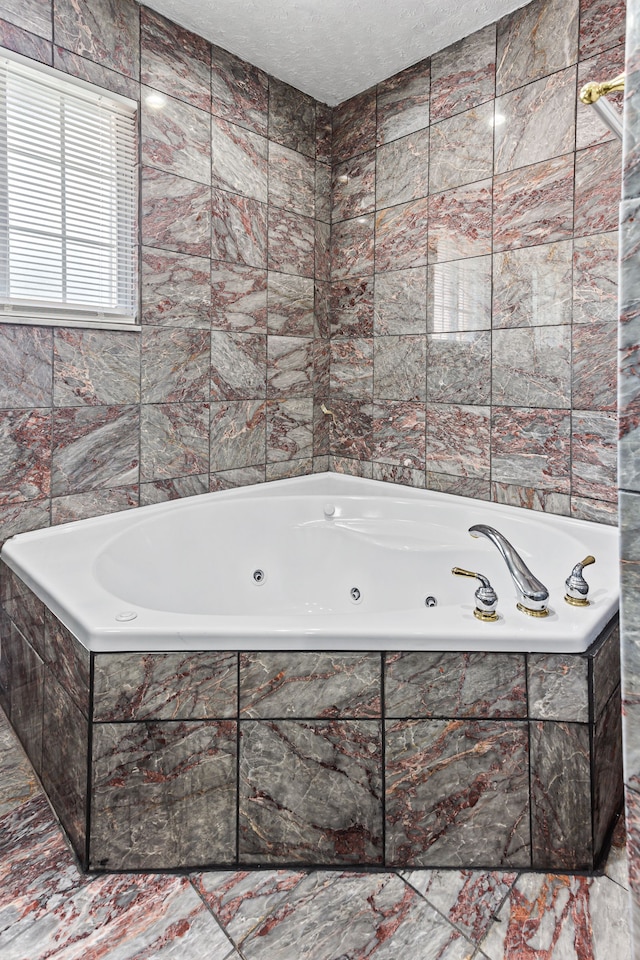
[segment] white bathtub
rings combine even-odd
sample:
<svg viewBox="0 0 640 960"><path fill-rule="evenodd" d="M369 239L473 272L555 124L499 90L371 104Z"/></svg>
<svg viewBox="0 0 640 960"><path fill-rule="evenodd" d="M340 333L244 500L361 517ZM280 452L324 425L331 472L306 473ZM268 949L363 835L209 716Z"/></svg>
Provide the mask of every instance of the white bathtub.
<svg viewBox="0 0 640 960"><path fill-rule="evenodd" d="M4 546L1 557L90 651L237 649L451 650L584 652L618 609L618 532L611 527L451 496L333 474L319 474L175 501L15 536ZM516 591L503 560L489 540L471 538L467 529L476 522L492 525L505 535L549 592L550 615L540 620L516 610ZM475 581L451 575L453 565L480 572L489 578L499 597L497 622L481 622L473 616ZM584 572L591 585L588 607L573 607L564 602L564 582L574 565L590 553L597 561ZM425 606L426 597L436 598L436 606Z"/></svg>

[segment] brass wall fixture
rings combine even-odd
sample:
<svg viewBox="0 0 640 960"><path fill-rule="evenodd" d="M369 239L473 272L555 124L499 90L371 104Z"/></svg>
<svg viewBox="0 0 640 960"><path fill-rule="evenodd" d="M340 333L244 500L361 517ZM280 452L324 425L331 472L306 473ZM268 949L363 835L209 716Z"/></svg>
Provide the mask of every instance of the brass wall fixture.
<svg viewBox="0 0 640 960"><path fill-rule="evenodd" d="M337 422L335 413L331 410L327 408L323 401L320 408L323 414L332 418L334 426L337 426Z"/></svg>
<svg viewBox="0 0 640 960"><path fill-rule="evenodd" d="M583 104L593 106L599 117L605 124L618 138L622 140L623 128L621 116L611 104L605 99L607 95L624 89L625 79L624 74L620 74L609 81L601 82L589 82L583 87L580 93L580 100Z"/></svg>

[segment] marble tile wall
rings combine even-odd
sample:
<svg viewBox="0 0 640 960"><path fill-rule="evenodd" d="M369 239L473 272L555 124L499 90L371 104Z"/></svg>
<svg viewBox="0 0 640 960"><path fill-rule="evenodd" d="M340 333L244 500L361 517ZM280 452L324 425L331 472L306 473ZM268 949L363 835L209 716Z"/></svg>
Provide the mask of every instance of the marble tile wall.
<svg viewBox="0 0 640 960"><path fill-rule="evenodd" d="M616 375L617 207L620 191L621 147L598 121L576 102L578 90L589 78L616 75L624 59L624 3L581 0L536 0L523 8L335 108L332 188L331 401L339 420L332 437L333 469L611 523L616 523Z"/></svg>
<svg viewBox="0 0 640 960"><path fill-rule="evenodd" d="M630 0L626 44L626 60L623 200L620 205L620 255L619 366L618 395L620 425L619 466L621 550L621 622L623 721L627 833L632 939L635 959L640 958L640 604L640 554L638 548L640 528L640 489L638 416L639 372L634 359L640 348L640 328L638 324L638 296L639 286L636 211L640 202L640 86L640 2Z"/></svg>
<svg viewBox="0 0 640 960"><path fill-rule="evenodd" d="M22 530L225 487L327 468L328 430L313 406L329 394L328 261L331 116L327 107L131 0L41 0L23 5L0 0L0 45L139 101L141 144L141 332L0 325L0 541ZM151 92L166 97L161 110L148 105Z"/></svg>

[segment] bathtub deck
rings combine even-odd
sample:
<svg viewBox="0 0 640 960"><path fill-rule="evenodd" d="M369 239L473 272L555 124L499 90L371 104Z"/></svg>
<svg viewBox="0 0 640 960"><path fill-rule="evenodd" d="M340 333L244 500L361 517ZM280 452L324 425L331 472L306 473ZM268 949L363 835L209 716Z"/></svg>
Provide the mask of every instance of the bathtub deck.
<svg viewBox="0 0 640 960"><path fill-rule="evenodd" d="M603 875L590 878L520 872L421 871L360 874L320 871L286 871L199 872L186 875L131 874L91 877L81 872L24 753L0 709L0 953L4 960L87 957L115 960L186 957L195 960L332 960L336 957L429 960L446 955L447 960L518 960L525 956L543 956L548 960L629 960L628 883L623 831L618 831Z"/></svg>

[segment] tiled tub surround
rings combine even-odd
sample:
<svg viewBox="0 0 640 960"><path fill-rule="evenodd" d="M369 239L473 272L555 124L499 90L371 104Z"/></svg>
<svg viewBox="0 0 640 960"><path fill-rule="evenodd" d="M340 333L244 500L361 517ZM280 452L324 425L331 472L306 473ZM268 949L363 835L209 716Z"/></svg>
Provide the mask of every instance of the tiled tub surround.
<svg viewBox="0 0 640 960"><path fill-rule="evenodd" d="M334 108L331 309L331 407L338 420L332 431L333 466L337 470L610 523L616 523L616 375L617 235L621 172L621 146L591 112L577 103L579 89L588 79L615 76L624 64L624 3L583 0L538 0Z"/></svg>
<svg viewBox="0 0 640 960"><path fill-rule="evenodd" d="M89 653L4 564L0 573L3 604L0 691L4 707L84 867L93 870L149 870L210 865L232 867L255 865L525 868L590 871L601 864L622 799L618 630L615 620L584 655L459 652L245 652Z"/></svg>

